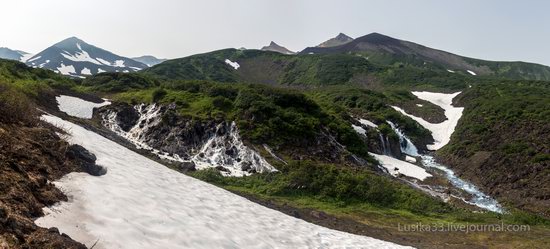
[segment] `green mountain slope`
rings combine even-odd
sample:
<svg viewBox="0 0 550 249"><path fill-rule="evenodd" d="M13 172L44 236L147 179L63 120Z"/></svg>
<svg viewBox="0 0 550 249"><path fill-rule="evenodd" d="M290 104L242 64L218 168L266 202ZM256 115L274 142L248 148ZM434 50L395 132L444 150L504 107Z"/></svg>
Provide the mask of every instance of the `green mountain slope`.
<svg viewBox="0 0 550 249"><path fill-rule="evenodd" d="M550 67L532 63L520 62L502 62L490 61L468 58L440 50L430 48L422 45L407 41L397 39L377 33L373 33L368 35L361 37L343 45L332 47L310 47L303 50L300 54L358 54L366 57L373 62L388 65L399 63L417 66L429 66L433 68L456 71L463 73L468 73L468 69L478 75L483 75L514 79L550 80Z"/></svg>

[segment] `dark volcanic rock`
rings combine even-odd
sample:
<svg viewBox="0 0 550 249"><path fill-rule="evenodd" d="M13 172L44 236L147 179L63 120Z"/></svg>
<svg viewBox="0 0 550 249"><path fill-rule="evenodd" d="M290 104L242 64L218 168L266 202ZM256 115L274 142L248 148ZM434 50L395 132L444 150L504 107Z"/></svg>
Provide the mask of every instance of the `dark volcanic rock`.
<svg viewBox="0 0 550 249"><path fill-rule="evenodd" d="M117 111L117 116L116 120L119 125L121 129L127 132L133 127L134 127L139 118L139 114L137 110L131 106L124 106Z"/></svg>
<svg viewBox="0 0 550 249"><path fill-rule="evenodd" d="M53 185L46 182L57 180L68 173L82 170L79 164L95 161L95 157L80 150L71 149L72 157L68 155L69 144L59 138L50 126L39 122L38 127L12 126L6 126L0 122L0 248L87 248L82 244L77 242L53 229L50 230L36 226L33 221L38 217L43 215L42 208L60 201L66 201L67 197ZM18 165L15 168L9 165Z"/></svg>
<svg viewBox="0 0 550 249"><path fill-rule="evenodd" d="M94 176L100 176L106 174L106 169L102 167L95 164L96 160L96 156L91 153L83 147L75 144L68 147L67 156L72 159L80 160L80 164L82 171L86 172Z"/></svg>
<svg viewBox="0 0 550 249"><path fill-rule="evenodd" d="M190 161L188 162L184 162L180 163L177 165L177 169L181 172L186 173L196 171L196 166L194 162Z"/></svg>

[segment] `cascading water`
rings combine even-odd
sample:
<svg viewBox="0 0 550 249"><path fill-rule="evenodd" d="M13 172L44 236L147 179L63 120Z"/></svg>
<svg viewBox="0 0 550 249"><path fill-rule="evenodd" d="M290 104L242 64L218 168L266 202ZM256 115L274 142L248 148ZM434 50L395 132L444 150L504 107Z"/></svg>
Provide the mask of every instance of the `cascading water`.
<svg viewBox="0 0 550 249"><path fill-rule="evenodd" d="M387 121L387 122L399 137L401 151L406 154L412 156L419 156L418 150L416 147L408 137L404 135L403 131L396 126L393 122L389 121Z"/></svg>
<svg viewBox="0 0 550 249"><path fill-rule="evenodd" d="M429 155L422 155L422 164L426 167L435 168L440 170L445 173L446 177L451 183L455 187L463 190L468 193L472 196L471 200L462 200L466 202L484 209L499 213L503 213L503 209L497 201L487 195L483 193L474 185L457 177L453 171L445 166L440 164L436 162L434 157Z"/></svg>
<svg viewBox="0 0 550 249"><path fill-rule="evenodd" d="M142 104L134 107L139 115L139 118L134 126L127 133L122 129L117 122L117 112L111 111L103 116L103 125L133 143L137 148L149 150L154 154L163 159L178 162L194 163L197 169L216 168L221 169L223 175L230 176L240 176L249 175L255 172L273 172L277 170L264 159L259 153L245 145L242 140L235 122L228 125L224 123L219 124L214 133L210 138L203 143L198 152L191 151L194 155L189 159L185 159L176 154L171 154L154 148L148 144L146 134L149 129L154 129L162 120L161 106L155 104L149 105Z"/></svg>
<svg viewBox="0 0 550 249"><path fill-rule="evenodd" d="M391 155L391 151L388 147L389 143L386 143L386 138L385 140L384 134L383 136L380 132L379 135L379 136L382 147L383 154L386 155Z"/></svg>
<svg viewBox="0 0 550 249"><path fill-rule="evenodd" d="M401 151L406 154L417 157L420 156L422 165L427 168L435 168L445 173L445 176L453 186L464 191L472 196L471 200L461 199L465 202L493 212L503 213L503 210L496 200L483 193L474 185L457 177L453 171L447 167L436 162L434 157L430 155L420 155L415 145L411 141L394 123L387 121L388 123L396 133L399 136Z"/></svg>

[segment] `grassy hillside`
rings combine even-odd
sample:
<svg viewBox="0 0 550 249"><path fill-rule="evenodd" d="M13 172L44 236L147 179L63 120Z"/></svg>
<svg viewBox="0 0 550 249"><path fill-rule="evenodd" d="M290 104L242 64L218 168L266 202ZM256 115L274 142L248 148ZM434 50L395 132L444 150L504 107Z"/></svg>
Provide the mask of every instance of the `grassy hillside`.
<svg viewBox="0 0 550 249"><path fill-rule="evenodd" d="M307 55L295 56L256 50L243 50L227 49L168 61L143 71L144 74L153 75L163 79L180 80L208 80L222 82L235 82L291 85L327 85L348 83L352 77L357 74L377 71L379 69L361 57L344 55ZM225 63L226 59L238 62L241 66L237 71Z"/></svg>
<svg viewBox="0 0 550 249"><path fill-rule="evenodd" d="M450 144L440 151L440 157L449 162L467 178L473 180L482 186L490 193L515 206L550 217L550 84L544 82L522 81L496 81L478 85L467 90L457 101L466 108L452 139Z"/></svg>

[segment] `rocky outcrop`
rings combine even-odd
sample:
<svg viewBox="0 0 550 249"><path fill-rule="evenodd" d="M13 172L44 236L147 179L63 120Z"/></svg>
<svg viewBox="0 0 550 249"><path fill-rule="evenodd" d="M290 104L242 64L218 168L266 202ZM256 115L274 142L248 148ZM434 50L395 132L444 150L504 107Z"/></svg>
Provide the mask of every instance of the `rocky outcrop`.
<svg viewBox="0 0 550 249"><path fill-rule="evenodd" d="M135 106L119 103L111 106L102 108L99 112L103 119L103 125L130 141L139 148L149 150L161 158L180 163L177 168L184 172L192 171L196 169L217 168L225 175L240 176L258 172L275 171L274 167L269 164L258 152L245 145L241 138L236 123L223 120L214 120L200 121L180 116L176 114L174 105L147 105L143 104Z"/></svg>
<svg viewBox="0 0 550 249"><path fill-rule="evenodd" d="M76 161L80 166L81 170L90 174L94 176L100 176L106 174L107 170L100 166L95 163L97 159L95 155L91 153L83 147L75 144L68 147L66 154L69 158Z"/></svg>
<svg viewBox="0 0 550 249"><path fill-rule="evenodd" d="M54 132L54 128L39 122L38 125L7 125L0 123L0 248L86 248L83 244L76 242L66 235L61 233L55 228L47 229L36 226L33 220L43 215L42 208L52 205L60 201L67 201L67 197L51 183L68 173L78 171L84 171L83 165L91 169L95 163L95 157L84 149L76 146L70 146Z"/></svg>

